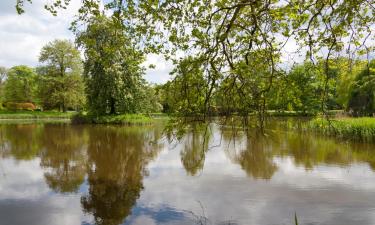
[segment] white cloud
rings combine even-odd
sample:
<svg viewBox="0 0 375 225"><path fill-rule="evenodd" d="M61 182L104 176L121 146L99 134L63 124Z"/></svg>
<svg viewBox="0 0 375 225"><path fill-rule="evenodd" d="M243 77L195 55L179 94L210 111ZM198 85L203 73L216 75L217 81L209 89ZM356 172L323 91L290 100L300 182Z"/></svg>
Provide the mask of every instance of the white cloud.
<svg viewBox="0 0 375 225"><path fill-rule="evenodd" d="M146 59L146 61L144 64L145 67L148 67L149 65L153 65L156 67L154 68L148 68L146 72L146 80L153 83L163 83L167 82L170 78L169 72L170 73L173 67L173 66L172 62L168 61L165 60L163 56L154 54L149 54Z"/></svg>
<svg viewBox="0 0 375 225"><path fill-rule="evenodd" d="M0 2L0 65L9 67L21 64L25 64L30 66L34 66L38 64L38 58L40 50L46 43L57 38L64 39L72 39L73 35L68 29L69 26L80 5L79 1L73 1L67 10L61 11L56 18L43 8L45 2L41 1L35 2L32 5L28 4L25 5L25 13L21 15L17 15L14 5L16 1L10 0L6 0Z"/></svg>
<svg viewBox="0 0 375 225"><path fill-rule="evenodd" d="M57 16L54 16L44 9L44 4L48 1L33 1L33 4L25 3L25 13L21 15L16 14L15 4L15 0L0 0L0 66L10 67L21 64L30 66L34 66L38 65L38 59L41 48L47 43L55 39L74 39L73 33L68 29L82 2L77 0L71 1L67 10L60 10ZM148 69L145 77L149 82L158 83L165 83L169 78L169 73L172 67L171 63L164 60L163 56L153 55L148 55L146 64L152 64L156 65L156 69Z"/></svg>

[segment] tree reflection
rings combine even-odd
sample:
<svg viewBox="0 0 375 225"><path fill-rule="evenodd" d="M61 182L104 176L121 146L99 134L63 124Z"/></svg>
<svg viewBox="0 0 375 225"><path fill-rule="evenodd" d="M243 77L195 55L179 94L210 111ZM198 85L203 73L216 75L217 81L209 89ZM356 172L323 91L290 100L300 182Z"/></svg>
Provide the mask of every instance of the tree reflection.
<svg viewBox="0 0 375 225"><path fill-rule="evenodd" d="M240 132L229 129L220 129L223 134L225 151L228 157L234 162L239 164L246 172L250 177L265 179L270 179L277 170L277 165L274 158L280 158L291 157L294 161L295 165L304 167L305 169L310 170L319 165L333 165L348 166L356 162L367 162L373 170L375 163L374 149L372 144L358 143L346 143L339 140L324 137L305 132L286 131L278 130L268 131L267 135L260 135L254 129L247 132Z"/></svg>
<svg viewBox="0 0 375 225"><path fill-rule="evenodd" d="M44 126L39 124L19 124L15 125L1 125L2 141L2 153L3 157L11 156L18 160L30 160L36 157L40 153L41 147L40 138L43 133Z"/></svg>
<svg viewBox="0 0 375 225"><path fill-rule="evenodd" d="M81 184L83 183L85 175L85 149L83 148L85 141L84 133L82 127L71 127L67 125L49 125L47 124L43 133L42 141L43 145L43 151L41 155L41 166L49 170L44 175L48 186L57 192L76 192Z"/></svg>
<svg viewBox="0 0 375 225"><path fill-rule="evenodd" d="M182 163L187 173L194 176L203 169L204 165L206 152L209 147L210 135L212 126L208 125L193 126L190 132L186 134L183 140L183 148L180 153Z"/></svg>
<svg viewBox="0 0 375 225"><path fill-rule="evenodd" d="M114 225L121 224L125 218L129 215L132 207L136 202L143 187L142 179L147 174L146 167L147 163L157 155L159 147L154 141L159 137L151 130L143 128L137 127L118 128L114 127L93 127L89 132L88 157L88 175L89 191L87 195L82 197L81 202L85 211L93 215L97 224Z"/></svg>
<svg viewBox="0 0 375 225"><path fill-rule="evenodd" d="M277 166L273 161L273 154L272 149L269 149L268 142L268 138L261 133L257 132L250 133L248 132L239 132L224 130L221 131L227 134L223 135L224 139L228 146L227 151L230 151L229 157L236 163L240 164L242 169L246 172L248 176L261 179L270 179L277 170Z"/></svg>

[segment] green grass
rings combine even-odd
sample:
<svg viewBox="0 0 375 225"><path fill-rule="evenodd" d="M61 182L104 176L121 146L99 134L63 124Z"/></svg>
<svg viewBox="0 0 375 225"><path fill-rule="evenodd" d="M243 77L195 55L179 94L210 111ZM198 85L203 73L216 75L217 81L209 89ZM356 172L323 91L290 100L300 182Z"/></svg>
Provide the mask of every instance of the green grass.
<svg viewBox="0 0 375 225"><path fill-rule="evenodd" d="M299 111L282 111L268 110L267 112L270 116L279 117L310 117L315 116L320 113L318 112L320 111L309 111L305 112ZM329 110L327 115L334 116L338 114L343 113L343 110Z"/></svg>
<svg viewBox="0 0 375 225"><path fill-rule="evenodd" d="M359 118L346 118L334 119L330 120L331 125L327 120L322 118L318 118L313 120L308 123L308 128L327 135L332 136L348 139L364 141L371 141L371 142L375 141L375 118L369 117L363 117Z"/></svg>
<svg viewBox="0 0 375 225"><path fill-rule="evenodd" d="M291 111L282 111L268 110L267 112L269 116L280 117L306 117L304 116L310 117L316 115L316 113L314 112L309 112Z"/></svg>
<svg viewBox="0 0 375 225"><path fill-rule="evenodd" d="M69 119L76 113L74 112L65 112L67 113L52 111L4 111L0 111L0 119L7 120L13 120L33 119Z"/></svg>
<svg viewBox="0 0 375 225"><path fill-rule="evenodd" d="M150 116L148 116L141 114L130 114L112 115L100 116L96 116L85 114L78 114L72 117L72 123L77 124L112 124L133 125L144 125L151 124L153 120Z"/></svg>

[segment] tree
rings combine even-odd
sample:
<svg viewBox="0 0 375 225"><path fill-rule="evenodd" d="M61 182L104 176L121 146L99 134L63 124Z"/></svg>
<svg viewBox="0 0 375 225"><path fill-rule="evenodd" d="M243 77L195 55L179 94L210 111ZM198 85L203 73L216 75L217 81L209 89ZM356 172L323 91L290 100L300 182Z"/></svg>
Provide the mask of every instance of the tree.
<svg viewBox="0 0 375 225"><path fill-rule="evenodd" d="M201 59L198 57L188 57L177 61L174 70L170 73L174 77L170 84L169 90L170 100L169 105L173 107L173 111L185 116L190 116L197 113L202 114L205 112L205 95L207 94L207 90L206 83L203 71L203 65Z"/></svg>
<svg viewBox="0 0 375 225"><path fill-rule="evenodd" d="M145 82L142 77L145 69L140 66L144 59L143 54L135 49L130 42L128 37L121 28L122 25L113 17L109 18L104 15L92 17L86 30L80 33L77 40L80 46L84 48L85 57L84 70L89 111L97 115L124 113L136 113L141 111L143 99L142 90L144 88Z"/></svg>
<svg viewBox="0 0 375 225"><path fill-rule="evenodd" d="M23 103L26 102L34 102L35 91L36 87L35 82L36 75L33 69L27 66L22 65L20 66L16 66L11 68L8 73L4 88L4 101L7 102Z"/></svg>
<svg viewBox="0 0 375 225"><path fill-rule="evenodd" d="M357 76L354 83L352 84L349 102L348 104L348 108L354 115L359 116L368 116L372 115L375 111L375 60L372 60Z"/></svg>
<svg viewBox="0 0 375 225"><path fill-rule="evenodd" d="M348 58L341 58L336 62L337 64L337 69L339 70L339 74L337 86L337 100L336 98L337 103L341 105L344 109L348 110L349 108L349 102L351 98L352 90L354 84L359 73L360 73L365 69L368 62L363 60L356 60L353 62Z"/></svg>
<svg viewBox="0 0 375 225"><path fill-rule="evenodd" d="M0 65L0 84L1 86L4 82L6 78L8 70L6 69L8 68L2 67Z"/></svg>
<svg viewBox="0 0 375 225"><path fill-rule="evenodd" d="M321 92L319 80L318 73L314 65L310 62L305 62L305 63L295 66L292 69L288 74L287 79L289 84L287 87L290 92L290 103L292 107L292 110L301 111L304 113L310 112L319 111L320 107L320 96Z"/></svg>
<svg viewBox="0 0 375 225"><path fill-rule="evenodd" d="M56 40L49 43L42 48L39 60L40 62L46 64L38 69L39 77L39 94L43 108L48 109L58 108L62 111L65 111L69 108L76 109L83 106L85 102L84 85L82 75L82 63L79 52L69 40Z"/></svg>
<svg viewBox="0 0 375 225"><path fill-rule="evenodd" d="M256 110L263 121L265 108L267 104L266 97L275 87L273 83L283 71L280 68L280 56L286 48L289 40L293 40L297 42L299 52L306 52L306 57L313 61L315 66L320 61L319 73L323 76L321 99L321 110L326 114L327 110L332 106L331 85L336 80L329 65L336 55L342 55L345 49L349 56L355 56L372 51L374 46L369 43L372 33L371 29L375 23L375 0L349 0L341 1L309 0L303 1L299 0L281 1L209 0L205 1L197 0L185 1L167 0L163 1L135 0L111 0L106 2L104 9L113 13L117 21L123 25L119 28L128 34L133 44L146 52L152 52L163 53L167 56L175 59L178 52L183 52L185 57L198 55L202 58L204 85L210 95L199 96L204 99L205 106L212 106L216 100L215 92L221 84L225 85L226 93L243 93L241 97L234 99L245 117L250 112ZM73 23L73 30L77 30L80 24L86 24L92 17L101 13L98 1L83 1L78 20ZM262 79L252 72L254 62L261 62L266 69L268 79ZM57 9L66 7L70 1L55 0L45 8L56 15ZM243 92L247 87L250 80L242 77L249 77L249 73L255 80L260 82L253 91ZM17 6L18 12L22 14L22 5L25 1L19 0ZM204 114L209 114L212 107L204 107ZM201 115L201 108L195 108L193 113ZM252 99L244 105L241 104L244 99ZM211 76L213 70L215 75Z"/></svg>
<svg viewBox="0 0 375 225"><path fill-rule="evenodd" d="M3 93L4 83L7 75L8 69L4 67L0 67L0 110L2 108L2 104L1 104L4 100L3 98L4 94Z"/></svg>

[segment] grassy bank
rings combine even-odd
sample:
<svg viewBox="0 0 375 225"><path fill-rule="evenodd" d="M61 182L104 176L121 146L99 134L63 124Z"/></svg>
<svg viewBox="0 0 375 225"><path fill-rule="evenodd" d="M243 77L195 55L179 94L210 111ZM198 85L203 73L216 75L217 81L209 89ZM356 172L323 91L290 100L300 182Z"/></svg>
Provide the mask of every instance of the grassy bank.
<svg viewBox="0 0 375 225"><path fill-rule="evenodd" d="M72 123L75 124L112 124L133 125L144 125L151 124L153 120L150 116L148 116L141 114L129 114L115 115L97 116L86 114L77 114L72 117Z"/></svg>
<svg viewBox="0 0 375 225"><path fill-rule="evenodd" d="M318 111L310 111L306 112L300 111L282 111L268 110L267 112L269 116L278 117L310 117L315 116L320 112ZM329 110L328 113L328 115L333 116L344 113L344 111L342 110Z"/></svg>
<svg viewBox="0 0 375 225"><path fill-rule="evenodd" d="M359 118L346 118L334 119L330 120L330 123L326 120L322 118L318 118L313 120L308 123L308 128L315 131L325 134L325 135L334 136L347 139L365 141L375 141L375 118L369 117L363 117Z"/></svg>
<svg viewBox="0 0 375 225"><path fill-rule="evenodd" d="M0 119L7 120L13 120L34 119L69 119L75 114L74 112L70 112L62 113L64 112L46 111L0 111Z"/></svg>

